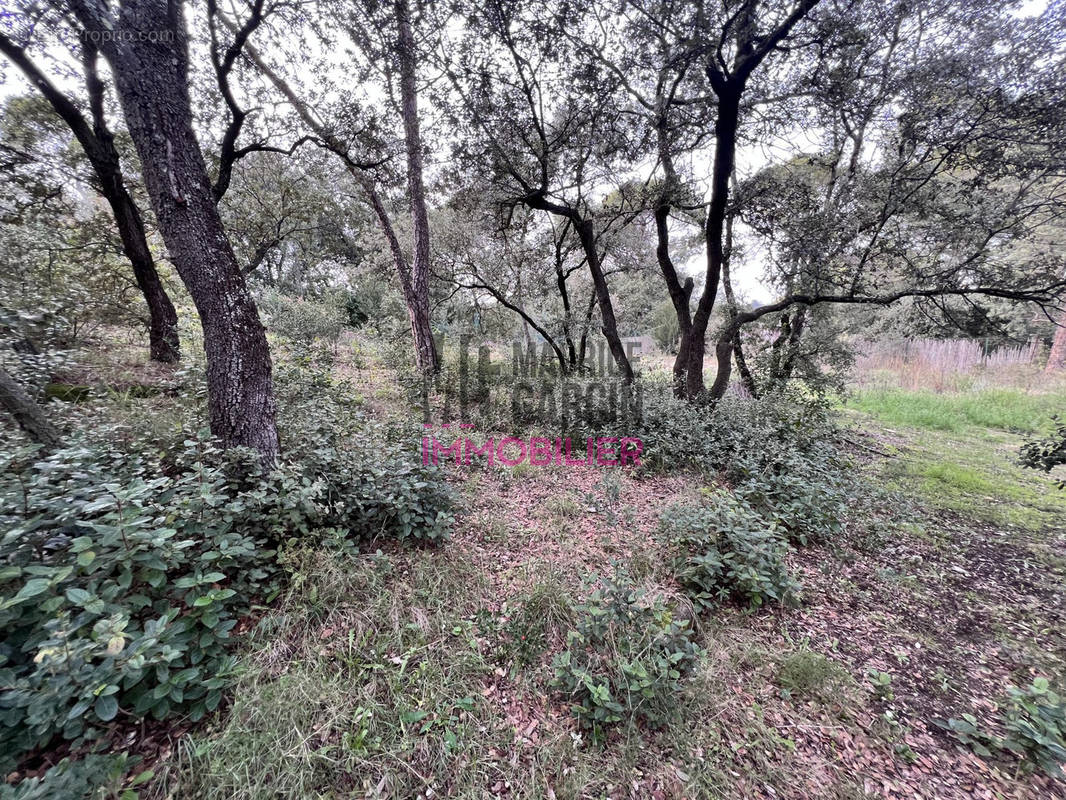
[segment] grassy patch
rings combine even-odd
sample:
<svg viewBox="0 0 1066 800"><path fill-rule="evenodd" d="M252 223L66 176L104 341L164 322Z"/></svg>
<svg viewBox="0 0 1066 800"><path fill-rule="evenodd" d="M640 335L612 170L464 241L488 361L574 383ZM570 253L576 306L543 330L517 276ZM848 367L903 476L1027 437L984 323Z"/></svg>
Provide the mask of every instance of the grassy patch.
<svg viewBox="0 0 1066 800"><path fill-rule="evenodd" d="M1066 414L1066 400L1056 394L1036 394L1012 388L989 389L959 394L938 394L925 390L913 391L891 388L858 390L848 402L848 406L875 416L887 424L949 432L960 432L975 428L990 428L1005 431L1032 433L1049 429L1052 414Z"/></svg>
<svg viewBox="0 0 1066 800"><path fill-rule="evenodd" d="M932 507L957 512L967 517L999 525L1012 526L1030 531L1042 531L1066 527L1066 493L1057 489L1054 481L1045 474L1018 466L1017 459L1019 437L998 431L955 433L913 431L905 446L905 453L882 463L881 469L889 488L920 497Z"/></svg>
<svg viewBox="0 0 1066 800"><path fill-rule="evenodd" d="M846 671L835 662L825 656L804 648L788 654L781 659L777 674L777 684L791 696L802 697L819 697L828 696L841 686L848 678Z"/></svg>

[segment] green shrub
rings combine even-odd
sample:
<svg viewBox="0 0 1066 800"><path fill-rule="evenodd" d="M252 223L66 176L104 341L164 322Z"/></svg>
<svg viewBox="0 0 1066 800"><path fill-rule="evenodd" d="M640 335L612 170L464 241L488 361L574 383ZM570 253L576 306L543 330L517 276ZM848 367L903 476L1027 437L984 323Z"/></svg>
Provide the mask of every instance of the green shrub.
<svg viewBox="0 0 1066 800"><path fill-rule="evenodd" d="M789 453L770 465L749 469L742 463L733 468L734 477L742 476L735 486L736 495L757 509L765 519L772 521L785 532L793 543L803 545L827 540L841 531L841 521L847 505L844 474L834 454L815 447L813 452L805 454Z"/></svg>
<svg viewBox="0 0 1066 800"><path fill-rule="evenodd" d="M1054 415L1051 419L1055 426L1055 432L1049 437L1028 442L1021 447L1020 462L1022 466L1040 470L1049 473L1056 467L1066 465L1066 421ZM1066 476L1057 483L1060 489L1066 488Z"/></svg>
<svg viewBox="0 0 1066 800"><path fill-rule="evenodd" d="M42 777L26 779L15 785L0 784L0 800L74 800L83 798L87 800L109 800L114 797L123 800L135 800L139 796L135 788L152 779L153 775L151 770L144 771L130 778L126 777L137 760L124 753L118 755L110 754L106 755L92 754L76 760L64 759L48 770Z"/></svg>
<svg viewBox="0 0 1066 800"><path fill-rule="evenodd" d="M301 351L308 351L316 342L334 347L349 319L349 313L341 299L332 297L321 300L296 297L271 290L263 293L257 304L265 316L267 329Z"/></svg>
<svg viewBox="0 0 1066 800"><path fill-rule="evenodd" d="M335 378L327 368L308 366L278 366L275 382L279 408L279 427L288 474L315 487L316 512L310 520L310 528L339 530L351 537L381 537L427 541L442 540L452 528L451 494L439 467L421 464L421 428L408 424L389 424L371 419L354 399L355 388Z"/></svg>
<svg viewBox="0 0 1066 800"><path fill-rule="evenodd" d="M233 664L225 649L232 631L254 595L270 593L277 585L278 571L273 562L274 532L270 521L305 501L297 492L271 498L269 505L244 487L246 465L199 442L190 468L168 476L147 456L81 443L37 460L25 459L25 450L8 456L0 480L0 500L6 532L0 542L0 686L0 749L12 760L21 750L46 744L56 735L75 740L117 717L163 716L178 709L196 718L217 706Z"/></svg>
<svg viewBox="0 0 1066 800"><path fill-rule="evenodd" d="M953 718L939 724L953 733L959 741L969 747L977 754L987 758L998 752L1011 754L1030 761L1052 777L1066 779L1061 765L1066 762L1066 703L1060 695L1051 689L1047 678L1037 677L1028 688L1009 687L1007 696L1001 705L1002 710L998 721L1005 732L1002 738L982 729L976 717L970 714L963 714L959 720Z"/></svg>
<svg viewBox="0 0 1066 800"><path fill-rule="evenodd" d="M0 595L0 766L7 771L24 750L48 744L56 736L77 741L116 719L161 718L175 711L197 718L217 707L235 665L227 650L234 627L256 599L271 599L284 577L274 555L279 546L382 536L434 541L446 535L451 525L447 487L436 475L394 452L369 425L359 448L339 448L325 438L307 438L295 451L303 460L286 460L265 476L251 453L235 450L222 453L208 441L193 438L162 452L146 444L122 450L107 442L107 430L41 457L28 448L5 454L0 473Z"/></svg>
<svg viewBox="0 0 1066 800"><path fill-rule="evenodd" d="M1050 689L1047 678L1037 677L1028 688L1009 687L1006 707L1003 720L1006 733L1002 740L1002 747L1019 756L1031 760L1048 774L1061 779L1066 779L1060 765L1066 762L1066 703L1060 695Z"/></svg>
<svg viewBox="0 0 1066 800"><path fill-rule="evenodd" d="M696 469L709 474L723 473L735 483L751 474L778 472L785 463L806 458L821 463L835 457L837 431L828 402L793 392L778 393L756 400L730 394L713 406L690 403L673 397L671 386L663 382L644 381L641 423L628 435L642 438L642 467L659 470Z"/></svg>
<svg viewBox="0 0 1066 800"><path fill-rule="evenodd" d="M661 724L669 719L684 675L692 670L699 652L689 621L676 619L672 609L661 600L651 598L628 584L625 577L605 581L577 609L577 626L568 635L567 649L554 658L554 687L566 693L573 701L572 710L584 728L590 729L594 740L602 741L612 724L642 719L651 724Z"/></svg>
<svg viewBox="0 0 1066 800"><path fill-rule="evenodd" d="M798 583L789 575L785 559L789 548L774 522L766 522L749 504L721 491L711 496L705 504L671 506L662 515L660 527L675 552L673 567L679 582L697 603L706 607L727 599L739 599L756 607L768 602L793 603L799 589Z"/></svg>

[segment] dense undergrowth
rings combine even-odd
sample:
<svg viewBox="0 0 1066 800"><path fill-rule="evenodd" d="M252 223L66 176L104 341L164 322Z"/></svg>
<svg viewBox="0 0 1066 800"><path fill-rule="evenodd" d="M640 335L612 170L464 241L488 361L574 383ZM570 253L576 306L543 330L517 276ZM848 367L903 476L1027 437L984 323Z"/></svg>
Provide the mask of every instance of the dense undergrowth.
<svg viewBox="0 0 1066 800"><path fill-rule="evenodd" d="M203 434L200 406L129 397L67 411L96 421L48 455L25 445L6 454L0 476L4 537L0 542L0 684L0 739L7 772L47 751L71 756L44 774L0 789L0 798L162 795L199 797L328 796L330 791L401 797L428 786L427 769L453 793L473 795L504 782L495 752L511 747L512 728L482 696L501 675L567 709L577 722L573 740L550 742L533 768L547 770L558 789L590 779L602 751L627 752L707 713L691 697L708 678L707 629L723 611L747 614L771 604L792 607L804 598L793 565L796 548L838 545L858 500L873 489L855 481L835 413L827 402L792 390L758 400L729 396L714 408L681 403L655 378L645 384L640 414L623 433L643 439L643 458L634 476L684 475L700 487L693 498L665 507L644 565L616 563L577 586L547 575L492 614L475 600L482 576L448 549L374 552L385 540L415 545L447 539L457 507L442 469L417 464L420 430L395 413L370 415L358 390L333 378L331 353L303 346L287 354L276 372L284 461L266 475L246 452L221 452ZM1000 723L1014 739L953 719L950 728L966 742L1019 754L1050 771L1056 768L1061 707L1042 697L1018 696ZM162 768L141 769L135 756L103 753L143 718L195 720L226 706ZM787 696L818 696L819 686L842 682L836 662L803 649L783 663L778 678ZM615 525L625 520L612 472L603 471L604 503ZM577 435L620 432L612 421L588 417L573 429ZM509 429L509 408L489 405L486 432ZM553 514L564 520L582 513L583 504L559 496ZM558 436L549 419L524 418L525 433ZM203 381L194 366L179 374L192 398ZM712 770L699 779L722 790Z"/></svg>
<svg viewBox="0 0 1066 800"><path fill-rule="evenodd" d="M272 602L290 578L284 555L294 548L312 547L355 554L362 543L381 538L430 542L442 540L451 528L450 494L436 469L410 463L397 445L410 437L406 430L373 422L352 406L351 391L306 364L281 370L277 382L285 399L282 433L288 443L284 461L265 473L249 452L221 450L194 428L198 408L174 408L168 435L151 438L128 426L98 425L66 441L64 447L45 454L29 445L6 451L0 475L0 522L5 532L0 542L0 686L0 764L7 773L29 752L65 740L83 751L116 724L180 714L195 720L218 707L234 676L234 634L256 605Z"/></svg>

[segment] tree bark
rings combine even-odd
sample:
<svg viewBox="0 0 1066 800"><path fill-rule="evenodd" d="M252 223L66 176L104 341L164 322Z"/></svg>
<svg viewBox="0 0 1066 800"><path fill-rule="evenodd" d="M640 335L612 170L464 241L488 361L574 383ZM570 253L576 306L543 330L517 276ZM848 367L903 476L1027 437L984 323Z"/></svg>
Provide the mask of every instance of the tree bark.
<svg viewBox="0 0 1066 800"><path fill-rule="evenodd" d="M121 6L119 20L97 18L98 7L83 0L72 0L75 9L88 29L116 29L133 34L102 43L102 50L111 66L129 131L141 161L146 185L168 251L200 314L207 359L208 405L211 431L227 446L247 446L257 451L265 465L275 463L279 451L270 355L265 332L219 216L203 157L194 134L188 86L188 54L180 0L128 0Z"/></svg>
<svg viewBox="0 0 1066 800"><path fill-rule="evenodd" d="M180 358L176 311L160 279L149 247L141 214L125 186L119 156L113 141L113 135L106 125L103 108L103 85L96 72L96 50L86 41L83 56L85 79L93 122L92 127L71 99L56 88L28 57L24 50L0 33L0 49L25 75L37 88L71 130L90 163L98 180L100 191L110 206L120 237L124 253L131 263L136 281L149 309L150 359L166 363L177 362Z"/></svg>
<svg viewBox="0 0 1066 800"><path fill-rule="evenodd" d="M407 0L396 0L395 4L398 32L398 56L400 75L401 112L404 126L407 163L407 177L414 241L410 280L411 295L408 306L415 346L417 366L425 373L436 373L440 367L430 324L429 288L430 256L430 236L423 178L422 148L418 114L417 97L416 50Z"/></svg>
<svg viewBox="0 0 1066 800"><path fill-rule="evenodd" d="M49 449L58 446L61 437L58 430L46 417L42 408L29 397L14 378L0 367L0 405L10 413L20 427L34 441Z"/></svg>
<svg viewBox="0 0 1066 800"><path fill-rule="evenodd" d="M730 182L735 163L736 144L739 121L740 89L727 85L716 89L719 98L718 113L714 128L715 140L711 195L705 227L707 248L707 271L703 293L697 306L688 336L683 338L682 347L686 349L685 378L685 395L692 401L705 393L703 373L707 329L719 287L725 254L724 237ZM727 361L731 359L732 342L725 355ZM716 347L716 356L721 359L722 347Z"/></svg>

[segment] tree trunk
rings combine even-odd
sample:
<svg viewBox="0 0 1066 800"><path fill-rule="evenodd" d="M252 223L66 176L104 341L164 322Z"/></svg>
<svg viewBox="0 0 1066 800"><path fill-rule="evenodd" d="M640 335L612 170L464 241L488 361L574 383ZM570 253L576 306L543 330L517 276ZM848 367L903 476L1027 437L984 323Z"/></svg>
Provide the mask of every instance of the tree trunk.
<svg viewBox="0 0 1066 800"><path fill-rule="evenodd" d="M783 385L791 379L799 353L801 339L804 332L808 310L801 306L793 316L786 351L782 361L781 370L781 380L779 384Z"/></svg>
<svg viewBox="0 0 1066 800"><path fill-rule="evenodd" d="M104 194L111 208L118 227L124 250L132 265L135 278L149 308L149 325L150 357L154 360L165 363L174 363L180 360L180 348L177 327L177 313L159 277L146 239L143 221L139 212L125 188L119 173L111 190L105 190ZM101 181L106 183L106 179L101 175Z"/></svg>
<svg viewBox="0 0 1066 800"><path fill-rule="evenodd" d="M577 358L577 371L583 371L586 359L588 335L591 325L592 316L596 306L597 294L594 287L590 295L582 327Z"/></svg>
<svg viewBox="0 0 1066 800"><path fill-rule="evenodd" d="M691 331L692 324L690 306L691 296L694 285L691 277L681 284L671 257L668 224L670 205L665 201L659 204L654 213L657 237L656 257L665 281L678 323L680 338L679 350L673 366L675 395L684 396L684 373L688 358L686 343Z"/></svg>
<svg viewBox="0 0 1066 800"><path fill-rule="evenodd" d="M56 447L60 441L59 431L51 424L45 415L42 408L29 397L14 378L0 367L0 405L12 415L20 427L34 441L49 449Z"/></svg>
<svg viewBox="0 0 1066 800"><path fill-rule="evenodd" d="M1051 349L1045 371L1049 373L1055 371L1066 369L1066 310L1060 316L1055 332Z"/></svg>
<svg viewBox="0 0 1066 800"><path fill-rule="evenodd" d="M689 399L696 399L705 392L703 371L707 329L719 286L725 254L725 223L728 204L730 179L734 168L739 112L740 90L726 85L718 91L718 114L715 124L715 143L711 195L705 227L708 265L704 289L692 321L690 332L682 346L687 346L685 371L686 395ZM731 365L722 366L722 348L719 344L715 351L719 360L718 372L731 371ZM733 345L731 340L724 359L729 363Z"/></svg>
<svg viewBox="0 0 1066 800"><path fill-rule="evenodd" d="M83 65L92 118L92 127L70 98L57 89L20 48L6 37L0 35L0 49L26 76L37 88L71 130L89 161L99 182L100 191L109 204L119 232L124 253L131 263L137 284L145 299L149 312L150 358L165 363L177 362L180 358L176 311L159 277L147 240L143 220L124 184L119 156L113 142L113 134L107 129L103 107L104 87L96 72L96 51L88 41L84 43Z"/></svg>
<svg viewBox="0 0 1066 800"><path fill-rule="evenodd" d="M663 105L665 101L660 97L658 107L660 109L656 124L657 144L659 158L664 170L665 182L654 212L657 239L656 258L665 281L677 320L680 339L673 369L675 395L682 398L685 394L685 371L688 360L688 349L687 344L691 329L691 296L694 286L692 279L688 278L682 286L670 253L669 216L675 194L679 185L679 180L673 160L666 113Z"/></svg>
<svg viewBox="0 0 1066 800"><path fill-rule="evenodd" d="M738 315L738 308L732 286L730 268L733 249L733 227L734 215L731 211L726 217L724 258L722 263L721 280L729 314L730 323L734 323ZM732 353L743 384L752 398L758 399L759 395L758 387L744 355L742 338L739 329L733 339Z"/></svg>
<svg viewBox="0 0 1066 800"><path fill-rule="evenodd" d="M400 75L401 112L404 126L407 163L407 178L414 237L413 257L410 278L411 295L409 309L418 367L423 373L436 373L440 367L430 325L429 289L430 255L429 227L423 180L422 149L419 125L417 99L416 51L407 0L396 0L395 5L399 38L397 49Z"/></svg>
<svg viewBox="0 0 1066 800"><path fill-rule="evenodd" d="M633 382L634 374L617 330L617 324L607 282L602 270L599 254L597 250L591 220L580 219L573 222L584 251L595 291L596 299L600 309L603 333L625 383Z"/></svg>
<svg viewBox="0 0 1066 800"><path fill-rule="evenodd" d="M200 314L207 359L208 405L211 431L227 446L247 446L257 451L266 465L275 462L279 451L270 355L265 332L223 227L215 202L203 157L193 131L188 85L187 46L180 2L161 0L128 0L121 7L119 20L95 18L97 6L84 5L80 0L74 4L88 27L114 26L135 35L104 43L104 53L111 66L129 131L141 161L146 186L168 251Z"/></svg>

